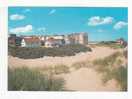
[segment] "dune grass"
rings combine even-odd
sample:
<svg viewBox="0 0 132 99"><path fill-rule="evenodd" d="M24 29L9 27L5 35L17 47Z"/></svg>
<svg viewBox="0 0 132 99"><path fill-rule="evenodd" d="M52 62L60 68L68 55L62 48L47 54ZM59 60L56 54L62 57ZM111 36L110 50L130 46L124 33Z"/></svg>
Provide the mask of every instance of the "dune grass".
<svg viewBox="0 0 132 99"><path fill-rule="evenodd" d="M86 68L91 67L91 62L87 61L80 61L82 62L77 62L73 64L72 63L72 67L76 70L80 69L81 68Z"/></svg>
<svg viewBox="0 0 132 99"><path fill-rule="evenodd" d="M14 91L61 91L65 90L64 86L65 82L64 79L60 78L56 78L50 75L51 76L45 75L43 74L38 71L29 69L24 67L23 68L11 69L9 67L8 74L8 90L11 91L11 90Z"/></svg>
<svg viewBox="0 0 132 99"><path fill-rule="evenodd" d="M120 52L116 52L114 53L113 54L102 59L98 59L93 61L93 66L94 64L95 68L98 72L102 72L108 70L109 70L109 69L114 67L114 65L120 65L122 62L121 58L120 60L119 57L123 57L122 53Z"/></svg>
<svg viewBox="0 0 132 99"><path fill-rule="evenodd" d="M112 41L107 41L109 42L105 41L107 42L101 42L95 45L99 46L103 46L108 47L115 49L119 49L124 48L124 46L120 44L118 44Z"/></svg>
<svg viewBox="0 0 132 99"><path fill-rule="evenodd" d="M122 66L118 67L120 68L115 68L106 72L103 74L103 78L102 79L104 83L105 83L110 80L113 79L115 79L118 83L120 87L120 90L123 91L127 91L127 68Z"/></svg>
<svg viewBox="0 0 132 99"><path fill-rule="evenodd" d="M70 72L70 68L68 66L62 64L54 66L53 70L54 68L54 74L56 74L69 73Z"/></svg>
<svg viewBox="0 0 132 99"><path fill-rule="evenodd" d="M123 55L121 52L117 52L109 56L102 59L94 60L93 63L95 65L95 69L100 73L102 73L103 77L102 79L105 84L108 80L114 79L119 83L120 87L121 90L123 91L127 91L127 66L121 66L122 62L123 61L119 58L124 56ZM116 67L117 66L119 67Z"/></svg>

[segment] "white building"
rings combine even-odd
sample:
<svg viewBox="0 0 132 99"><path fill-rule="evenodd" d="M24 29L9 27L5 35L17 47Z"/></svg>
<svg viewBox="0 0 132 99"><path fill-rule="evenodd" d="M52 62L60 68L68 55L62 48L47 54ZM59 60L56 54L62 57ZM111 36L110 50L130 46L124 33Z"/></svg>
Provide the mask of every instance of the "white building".
<svg viewBox="0 0 132 99"><path fill-rule="evenodd" d="M23 38L21 42L21 47L40 47L41 46L41 42L39 38L35 37L31 37L29 38Z"/></svg>

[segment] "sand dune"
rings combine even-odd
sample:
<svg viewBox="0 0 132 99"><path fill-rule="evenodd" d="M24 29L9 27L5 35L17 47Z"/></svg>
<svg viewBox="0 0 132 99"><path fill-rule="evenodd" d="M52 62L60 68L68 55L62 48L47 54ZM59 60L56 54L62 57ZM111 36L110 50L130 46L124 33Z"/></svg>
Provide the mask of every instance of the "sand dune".
<svg viewBox="0 0 132 99"><path fill-rule="evenodd" d="M39 68L52 65L63 64L70 66L71 65L74 63L84 61L92 61L99 58L103 58L112 54L117 51L119 51L119 49L112 49L108 47L94 47L96 48L92 48L92 52L80 53L75 55L75 56L57 57L47 57L35 59L22 59L15 57L9 56L9 60L8 60L10 68L11 67L18 67L25 66L33 68L33 67L37 68L35 67ZM111 80L107 82L109 83L103 84L101 79L101 75L97 73L94 69L90 68L81 68L81 69L73 71L67 74L61 74L56 76L62 77L64 78L66 82L65 86L68 90L85 91L118 91L119 89L115 80Z"/></svg>

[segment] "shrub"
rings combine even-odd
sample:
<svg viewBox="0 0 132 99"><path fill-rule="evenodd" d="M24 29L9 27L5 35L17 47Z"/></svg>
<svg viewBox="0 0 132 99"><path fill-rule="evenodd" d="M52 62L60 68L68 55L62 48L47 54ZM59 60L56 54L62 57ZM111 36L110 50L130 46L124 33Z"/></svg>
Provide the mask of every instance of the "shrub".
<svg viewBox="0 0 132 99"><path fill-rule="evenodd" d="M29 48L15 47L11 47L9 46L8 48L9 54L15 57L17 57L27 59L40 58L46 56L54 56L52 57L57 56L62 56L60 57L67 56L72 56L76 54L77 53L81 52L92 51L91 48L85 46L83 45L77 44L75 45L67 45L56 48L57 47L51 48L46 48L42 47L38 48Z"/></svg>
<svg viewBox="0 0 132 99"><path fill-rule="evenodd" d="M56 78L51 76L41 74L40 72L26 68L19 68L17 69L9 69L8 72L8 90L12 90L17 91L17 90L28 91L60 91L64 90L64 80L60 78Z"/></svg>

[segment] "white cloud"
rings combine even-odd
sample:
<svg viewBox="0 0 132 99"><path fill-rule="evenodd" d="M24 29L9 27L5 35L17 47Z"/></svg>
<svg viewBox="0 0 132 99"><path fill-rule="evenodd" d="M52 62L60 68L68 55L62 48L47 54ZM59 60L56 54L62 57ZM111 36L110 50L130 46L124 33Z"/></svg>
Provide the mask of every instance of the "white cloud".
<svg viewBox="0 0 132 99"><path fill-rule="evenodd" d="M55 13L56 11L56 9L52 9L49 13L49 15L51 15Z"/></svg>
<svg viewBox="0 0 132 99"><path fill-rule="evenodd" d="M26 17L24 15L14 14L12 15L10 15L10 20L22 20Z"/></svg>
<svg viewBox="0 0 132 99"><path fill-rule="evenodd" d="M24 13L29 12L30 12L32 11L28 8L23 11Z"/></svg>
<svg viewBox="0 0 132 99"><path fill-rule="evenodd" d="M120 21L116 23L113 28L117 30L118 30L126 26L127 26L127 22L121 21Z"/></svg>
<svg viewBox="0 0 132 99"><path fill-rule="evenodd" d="M94 17L89 18L88 23L88 25L93 26L101 25L105 24L109 24L113 22L114 18L109 16L107 17L94 16Z"/></svg>
<svg viewBox="0 0 132 99"><path fill-rule="evenodd" d="M16 33L14 34L21 33L31 32L33 29L32 25L25 25L27 26L13 28L8 31L11 33Z"/></svg>

